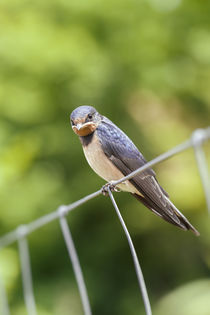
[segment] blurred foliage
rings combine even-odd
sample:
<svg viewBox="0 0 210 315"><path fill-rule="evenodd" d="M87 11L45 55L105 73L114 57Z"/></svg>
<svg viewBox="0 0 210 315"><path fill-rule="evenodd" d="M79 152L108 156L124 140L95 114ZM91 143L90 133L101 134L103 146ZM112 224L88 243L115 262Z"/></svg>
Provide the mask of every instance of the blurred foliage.
<svg viewBox="0 0 210 315"><path fill-rule="evenodd" d="M191 0L150 0L146 1L126 0L115 1L19 0L1 0L0 7L0 225L2 235L19 225L30 221L54 210L61 204L68 204L98 189L104 183L90 169L85 160L78 140L69 126L69 115L74 108L82 104L91 104L121 127L134 141L148 160L188 138L195 128L206 127L210 121L210 2ZM133 238L141 263L155 314L205 315L209 312L210 232L204 197L192 149L155 167L159 180L180 210L188 217L201 233L200 239L189 233L185 233L154 216L128 194L121 193L116 196L120 208ZM72 212L68 217L83 269L94 314L130 314L145 314L128 246L109 199L101 196ZM83 314L74 277L58 222L54 222L31 235L29 240L36 298L39 315ZM0 267L8 292L12 315L25 315L23 300L17 247L14 245L0 253ZM209 142L205 148L210 163Z"/></svg>
<svg viewBox="0 0 210 315"><path fill-rule="evenodd" d="M196 315L198 314L207 315L209 314L210 304L209 296L210 292L210 280L198 280L183 286L175 290L171 293L167 295L160 301L155 314L158 315L167 314L170 308L170 314L174 315L178 314L183 315L187 314Z"/></svg>

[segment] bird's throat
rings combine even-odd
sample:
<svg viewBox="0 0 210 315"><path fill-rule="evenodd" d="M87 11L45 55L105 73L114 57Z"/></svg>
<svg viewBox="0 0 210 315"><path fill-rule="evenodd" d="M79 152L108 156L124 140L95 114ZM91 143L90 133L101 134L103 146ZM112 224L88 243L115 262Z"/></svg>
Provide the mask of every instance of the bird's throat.
<svg viewBox="0 0 210 315"><path fill-rule="evenodd" d="M88 146L92 141L93 139L94 132L92 132L92 133L86 136L81 136L79 137L81 142L84 147Z"/></svg>

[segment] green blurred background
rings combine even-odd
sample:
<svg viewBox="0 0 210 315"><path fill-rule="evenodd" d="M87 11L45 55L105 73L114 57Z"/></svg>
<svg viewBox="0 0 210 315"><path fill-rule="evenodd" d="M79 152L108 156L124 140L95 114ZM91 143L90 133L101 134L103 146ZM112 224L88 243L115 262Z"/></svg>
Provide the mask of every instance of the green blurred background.
<svg viewBox="0 0 210 315"><path fill-rule="evenodd" d="M83 104L92 104L103 114L109 117L131 137L148 160L154 157L188 138L193 130L210 125L210 2L193 0L100 0L44 0L2 0L0 4L0 227L1 236L18 225L29 222L56 209L61 204L68 204L100 188L104 183L89 167L85 159L78 139L73 133L69 124L69 115L74 108ZM121 193L115 196L133 239L143 270L154 313L158 315L210 315L210 224L206 209L204 196L192 149L154 167L161 185L169 192L172 200L200 232L201 236L197 238L190 232L186 233L168 224L152 214L128 194ZM100 196L69 214L68 219L81 262L94 314L132 315L145 314L127 242L109 198ZM75 280L58 222L54 222L29 236L29 241L37 308L40 315L83 314ZM9 297L12 315L26 315L23 300L18 252L15 245L0 252L0 266ZM210 148L207 142L205 149L210 165Z"/></svg>

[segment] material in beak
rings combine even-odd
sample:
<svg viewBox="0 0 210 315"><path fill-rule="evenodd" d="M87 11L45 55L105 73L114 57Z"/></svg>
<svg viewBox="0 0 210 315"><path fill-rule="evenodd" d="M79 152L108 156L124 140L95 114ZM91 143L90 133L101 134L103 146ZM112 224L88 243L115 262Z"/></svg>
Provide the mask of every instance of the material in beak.
<svg viewBox="0 0 210 315"><path fill-rule="evenodd" d="M76 127L78 131L83 127L83 124L82 123L78 123L75 127Z"/></svg>
<svg viewBox="0 0 210 315"><path fill-rule="evenodd" d="M73 131L78 135L81 136L86 136L90 134L95 131L95 130L97 126L92 122L87 122L89 123L81 124L83 123L79 123L76 125L72 126Z"/></svg>

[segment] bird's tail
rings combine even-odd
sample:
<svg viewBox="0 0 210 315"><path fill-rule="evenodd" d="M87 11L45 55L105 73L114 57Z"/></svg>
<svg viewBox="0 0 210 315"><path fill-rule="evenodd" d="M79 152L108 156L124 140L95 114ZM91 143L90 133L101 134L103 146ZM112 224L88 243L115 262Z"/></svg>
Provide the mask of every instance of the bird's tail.
<svg viewBox="0 0 210 315"><path fill-rule="evenodd" d="M140 201L148 208L157 215L161 217L168 222L181 228L184 230L192 230L193 233L197 236L201 235L200 234L187 219L175 206L170 200L169 198L165 196L165 199L167 203L166 207L168 211L163 211L163 209L161 209L159 205L155 204L151 199L145 198L141 195L135 194L131 194Z"/></svg>

